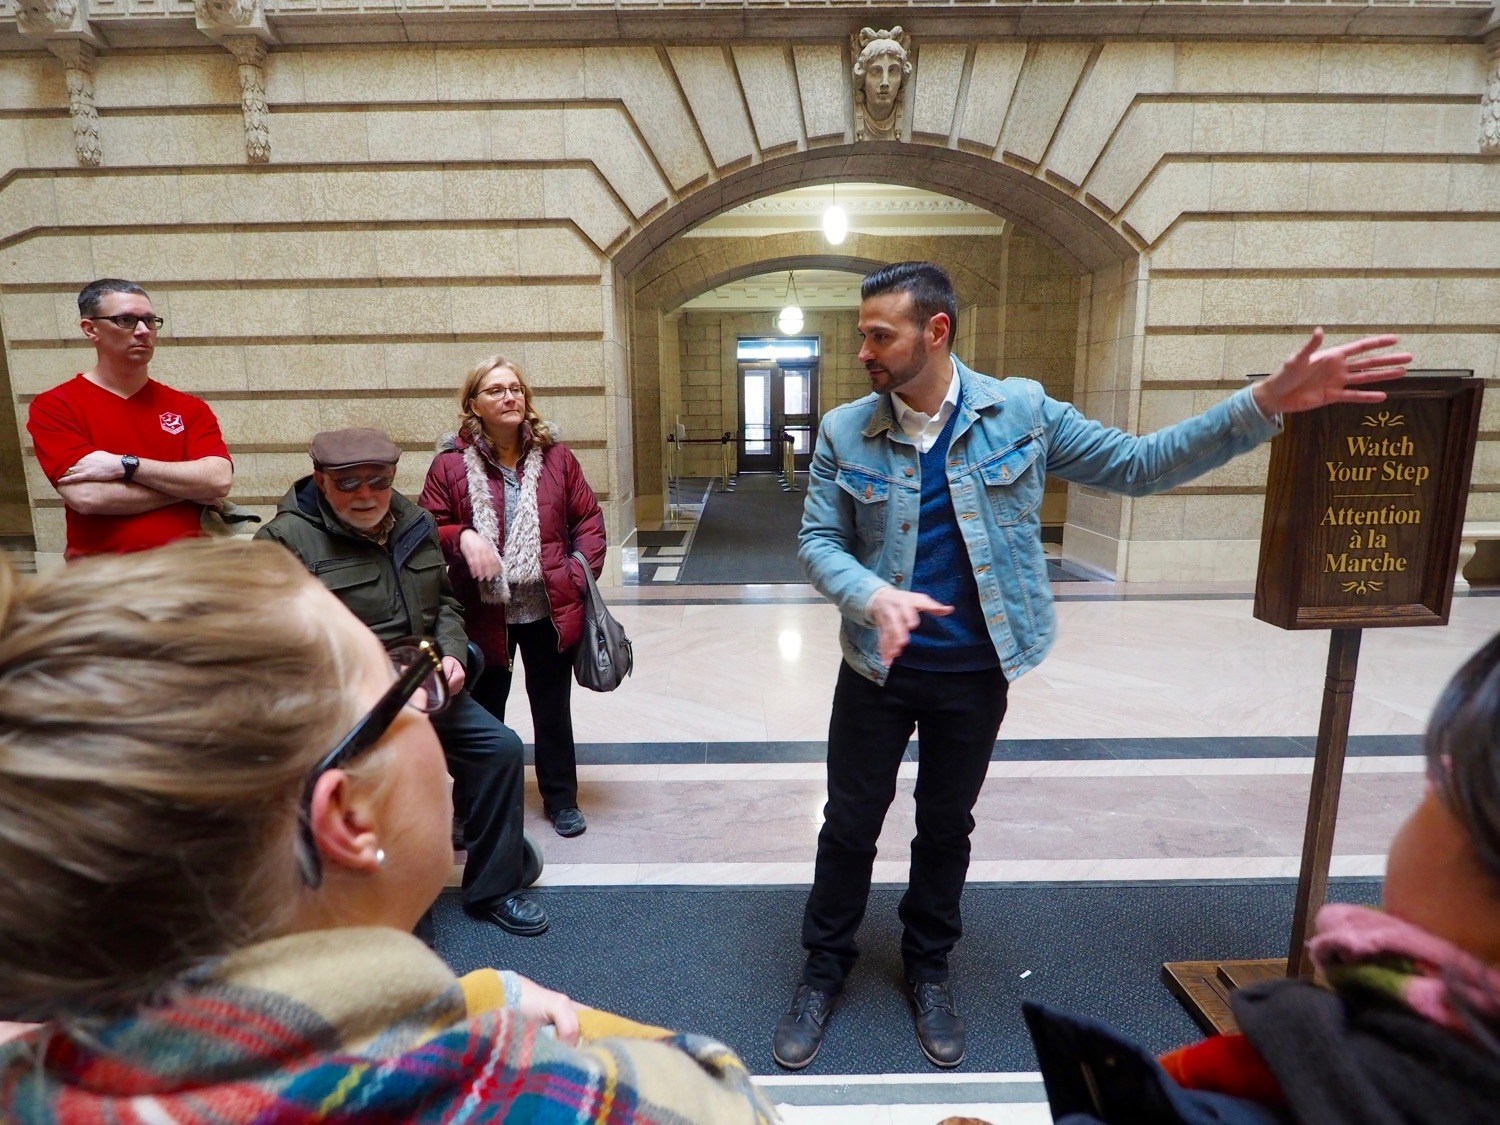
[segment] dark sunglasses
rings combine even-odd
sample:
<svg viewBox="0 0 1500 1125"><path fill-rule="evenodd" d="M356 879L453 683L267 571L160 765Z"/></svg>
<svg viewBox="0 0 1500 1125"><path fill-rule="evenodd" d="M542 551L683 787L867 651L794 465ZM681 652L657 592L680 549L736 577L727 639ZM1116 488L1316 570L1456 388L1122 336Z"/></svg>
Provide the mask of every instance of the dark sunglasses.
<svg viewBox="0 0 1500 1125"><path fill-rule="evenodd" d="M396 673L396 680L380 699L312 770L305 782L299 808L300 845L298 863L304 882L312 889L321 885L323 872L310 821L312 796L317 780L330 770L351 765L379 743L403 708L409 705L424 713L431 714L441 710L450 702L447 681L443 672L441 652L432 640L412 637L399 640L390 646L388 653ZM423 696L417 697L418 688L423 689Z"/></svg>
<svg viewBox="0 0 1500 1125"><path fill-rule="evenodd" d="M332 478L333 488L342 493L353 493L358 491L362 486L367 485L374 491L386 491L392 487L394 479L394 474L386 474L368 478L352 477Z"/></svg>

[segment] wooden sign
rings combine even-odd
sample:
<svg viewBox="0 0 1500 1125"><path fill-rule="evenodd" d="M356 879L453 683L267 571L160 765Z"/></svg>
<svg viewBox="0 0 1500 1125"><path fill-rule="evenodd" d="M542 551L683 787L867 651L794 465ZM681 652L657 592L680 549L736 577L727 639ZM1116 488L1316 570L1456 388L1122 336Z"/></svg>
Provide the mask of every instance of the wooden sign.
<svg viewBox="0 0 1500 1125"><path fill-rule="evenodd" d="M1272 448L1254 608L1255 617L1286 629L1447 624L1484 385L1466 374L1410 375L1382 386L1387 401L1373 406L1342 404L1290 416Z"/></svg>

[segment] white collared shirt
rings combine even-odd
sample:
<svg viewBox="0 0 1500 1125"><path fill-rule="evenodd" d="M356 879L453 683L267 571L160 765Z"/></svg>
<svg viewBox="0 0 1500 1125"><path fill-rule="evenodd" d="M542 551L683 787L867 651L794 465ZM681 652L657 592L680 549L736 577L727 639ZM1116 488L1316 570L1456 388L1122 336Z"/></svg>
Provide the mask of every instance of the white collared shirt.
<svg viewBox="0 0 1500 1125"><path fill-rule="evenodd" d="M894 417L904 433L914 441L920 454L924 454L932 448L957 405L959 393L959 380L957 368L950 359L951 377L946 394L936 414L931 416L913 409L906 403L899 391L891 393Z"/></svg>

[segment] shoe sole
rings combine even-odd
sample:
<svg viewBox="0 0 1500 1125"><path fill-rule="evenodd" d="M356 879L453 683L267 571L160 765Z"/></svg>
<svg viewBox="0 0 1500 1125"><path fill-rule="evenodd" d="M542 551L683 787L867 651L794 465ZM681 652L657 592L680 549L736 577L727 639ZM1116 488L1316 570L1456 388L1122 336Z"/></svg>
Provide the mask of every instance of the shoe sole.
<svg viewBox="0 0 1500 1125"><path fill-rule="evenodd" d="M918 1037L918 1046L925 1058L933 1065L941 1069L952 1069L961 1065L964 1059L964 1055L960 1055L958 1059L951 1061L942 1061L932 1055Z"/></svg>
<svg viewBox="0 0 1500 1125"><path fill-rule="evenodd" d="M821 1039L808 1058L800 1063L793 1063L783 1060L775 1051L774 1046L772 1053L773 1061L779 1066L787 1070L798 1071L807 1067L817 1056L821 1049Z"/></svg>

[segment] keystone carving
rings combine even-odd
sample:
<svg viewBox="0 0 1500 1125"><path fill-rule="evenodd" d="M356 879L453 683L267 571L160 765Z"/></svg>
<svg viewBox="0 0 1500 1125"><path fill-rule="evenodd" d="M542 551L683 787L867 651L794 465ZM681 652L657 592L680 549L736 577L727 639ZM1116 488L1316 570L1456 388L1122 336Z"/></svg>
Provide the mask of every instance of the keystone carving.
<svg viewBox="0 0 1500 1125"><path fill-rule="evenodd" d="M241 92L247 160L251 163L267 163L270 157L269 113L266 99L264 65L266 54L265 46L256 36L226 36L222 42L236 59Z"/></svg>
<svg viewBox="0 0 1500 1125"><path fill-rule="evenodd" d="M90 45L77 39L49 40L48 49L64 63L66 84L77 159L80 165L93 168L101 164L102 152L99 136L98 118L94 97L94 69L95 53Z"/></svg>
<svg viewBox="0 0 1500 1125"><path fill-rule="evenodd" d="M1479 151L1484 155L1500 155L1500 37L1488 42L1487 62L1488 68L1486 84L1481 100Z"/></svg>
<svg viewBox="0 0 1500 1125"><path fill-rule="evenodd" d="M908 55L911 40L899 25L886 30L864 28L851 38L855 61L852 69L854 90L856 140L901 140L907 80L913 68Z"/></svg>

